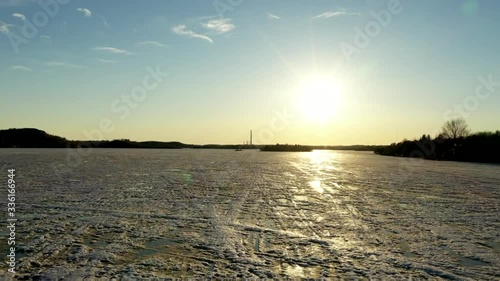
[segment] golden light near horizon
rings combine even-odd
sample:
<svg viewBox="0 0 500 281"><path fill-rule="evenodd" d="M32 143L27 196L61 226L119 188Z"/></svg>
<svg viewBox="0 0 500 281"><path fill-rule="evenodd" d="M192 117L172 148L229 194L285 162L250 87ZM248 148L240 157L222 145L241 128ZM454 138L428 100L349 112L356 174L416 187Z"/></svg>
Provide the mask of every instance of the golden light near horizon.
<svg viewBox="0 0 500 281"><path fill-rule="evenodd" d="M335 116L341 104L341 90L339 84L332 78L323 77L319 76L315 76L303 82L300 87L297 100L298 106L304 117L308 122L321 123L329 121Z"/></svg>

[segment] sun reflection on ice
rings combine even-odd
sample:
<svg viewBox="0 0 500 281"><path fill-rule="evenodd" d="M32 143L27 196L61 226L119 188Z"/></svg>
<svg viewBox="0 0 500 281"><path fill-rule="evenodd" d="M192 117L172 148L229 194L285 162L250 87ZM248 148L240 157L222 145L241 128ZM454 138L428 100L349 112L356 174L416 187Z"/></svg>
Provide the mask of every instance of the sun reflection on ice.
<svg viewBox="0 0 500 281"><path fill-rule="evenodd" d="M338 153L330 151L320 150L314 150L310 153L302 154L310 160L311 164L314 164L321 165L334 159L338 157Z"/></svg>
<svg viewBox="0 0 500 281"><path fill-rule="evenodd" d="M321 181L317 180L309 182L309 185L315 190L320 193L323 193L324 191L324 190L321 185Z"/></svg>
<svg viewBox="0 0 500 281"><path fill-rule="evenodd" d="M327 193L331 194L339 192L337 190L333 190L333 188L329 186L324 184L321 180L314 180L309 182L309 186L319 193Z"/></svg>
<svg viewBox="0 0 500 281"><path fill-rule="evenodd" d="M320 150L314 150L312 153L303 154L307 162L306 165L310 168L308 169L312 180L308 182L309 186L317 192L320 193L334 193L334 190L329 186L324 183L323 179L325 175L331 173L337 169L334 164L335 163L335 159L340 157L340 154L336 152Z"/></svg>

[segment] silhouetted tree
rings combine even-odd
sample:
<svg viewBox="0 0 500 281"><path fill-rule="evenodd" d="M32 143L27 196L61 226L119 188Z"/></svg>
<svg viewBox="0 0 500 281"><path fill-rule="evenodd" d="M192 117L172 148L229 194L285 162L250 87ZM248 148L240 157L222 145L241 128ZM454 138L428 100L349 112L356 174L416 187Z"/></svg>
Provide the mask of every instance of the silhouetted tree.
<svg viewBox="0 0 500 281"><path fill-rule="evenodd" d="M0 147L5 148L15 147L20 148L63 148L67 146L69 142L64 138L48 134L44 131L32 128L24 128L20 129L16 129L0 130Z"/></svg>
<svg viewBox="0 0 500 281"><path fill-rule="evenodd" d="M444 125L443 124L441 135L443 138L452 139L456 139L464 137L467 137L470 133L470 131L466 122L463 118L458 118L447 121Z"/></svg>
<svg viewBox="0 0 500 281"><path fill-rule="evenodd" d="M500 163L500 131L495 132L481 132L470 134L466 136L462 135L458 132L450 137L445 137L443 132L433 140L427 135L423 135L420 139L411 141L407 140L387 146L376 147L374 151L377 154L394 156L409 157L418 157L427 159L438 160L464 161L475 162Z"/></svg>

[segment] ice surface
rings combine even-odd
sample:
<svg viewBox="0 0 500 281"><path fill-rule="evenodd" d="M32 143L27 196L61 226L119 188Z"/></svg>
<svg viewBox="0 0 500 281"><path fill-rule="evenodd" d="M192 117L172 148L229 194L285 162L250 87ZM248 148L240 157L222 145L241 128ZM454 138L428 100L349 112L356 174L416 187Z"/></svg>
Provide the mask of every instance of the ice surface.
<svg viewBox="0 0 500 281"><path fill-rule="evenodd" d="M55 149L33 150L1 149L0 166L17 169L17 240L18 273L13 277L28 280L89 279L150 279L170 277L289 278L303 277L322 278L392 280L446 279L457 280L500 279L500 166L468 163L415 161L409 167L406 159L379 156L364 152L260 153L256 151L206 150L146 150L94 149L69 172L54 171L54 164L68 165L67 151ZM7 230L1 229L0 252L7 255ZM0 279L12 276L6 273L5 264ZM0 200L5 206L5 195Z"/></svg>

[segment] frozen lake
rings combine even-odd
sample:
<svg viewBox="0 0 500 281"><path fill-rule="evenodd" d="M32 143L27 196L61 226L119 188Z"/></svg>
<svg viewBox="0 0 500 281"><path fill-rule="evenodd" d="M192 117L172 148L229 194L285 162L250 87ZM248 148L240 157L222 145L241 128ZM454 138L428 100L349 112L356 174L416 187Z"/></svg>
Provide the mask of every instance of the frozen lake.
<svg viewBox="0 0 500 281"><path fill-rule="evenodd" d="M439 162L377 156L370 152L317 151L309 153L285 153L221 150L144 150L96 149L76 163L63 149L0 149L0 166L3 180L7 178L7 168L15 168L17 185L16 214L19 220L16 229L18 278L48 280L94 278L99 277L105 280L112 278L199 277L228 277L269 278L298 277L389 280L438 278L456 280L500 279L500 166L469 163ZM4 258L8 254L7 231L4 226L1 230L0 250ZM5 273L7 266L3 264L0 279L10 275ZM0 201L6 207L7 196L5 190ZM62 165L75 167L62 171ZM1 219L6 222L5 207Z"/></svg>

